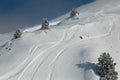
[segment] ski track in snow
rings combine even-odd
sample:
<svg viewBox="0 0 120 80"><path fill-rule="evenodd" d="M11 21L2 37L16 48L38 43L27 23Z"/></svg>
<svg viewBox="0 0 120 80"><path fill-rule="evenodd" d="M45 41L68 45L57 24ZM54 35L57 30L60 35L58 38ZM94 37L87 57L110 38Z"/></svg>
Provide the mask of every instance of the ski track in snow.
<svg viewBox="0 0 120 80"><path fill-rule="evenodd" d="M47 80L51 80L52 78L53 70L55 66L55 62L57 61L60 56L60 54L61 56L63 52L66 48L67 47L65 47L61 49L57 54L53 60L49 65L49 69L48 69L49 71L48 75ZM70 39L67 39L66 41L66 36L67 38L66 34L67 36L67 31L64 37L61 41L61 42L64 41L67 43L72 39L74 38L72 37L75 37L76 32L74 32ZM31 80L34 80L35 73L37 73L38 69L39 69L40 65L42 65L44 61L43 60L41 64L39 64L39 65L34 74ZM48 55L45 59L50 56ZM69 46L68 44L67 48L68 46ZM69 41L68 42L68 40L69 40Z"/></svg>
<svg viewBox="0 0 120 80"><path fill-rule="evenodd" d="M65 32L64 30L63 38L52 46L52 47L49 48L44 50L45 51L40 52L40 54L35 57L29 64L22 72L18 79L19 80L21 79L25 72L30 66L31 64L32 66L32 63L36 61L40 56L46 52L47 52L53 48L61 43L64 39L66 33ZM36 73L41 64L44 62L46 57L44 57L41 61L37 68L36 69L33 75L33 79L32 77L33 80L34 76ZM34 54L35 52L37 50L34 50Z"/></svg>
<svg viewBox="0 0 120 80"><path fill-rule="evenodd" d="M49 67L53 65L56 66L54 65L56 61L57 59L58 61L59 56L62 54L65 49L65 46L63 49L59 51L59 52L55 57L49 66ZM75 32L71 37L71 38L66 41L67 33L68 32L66 32L63 38L59 43L63 41L67 42L66 43L70 42L68 40L74 39L72 38L75 36ZM41 62L43 63L39 64L37 69L35 70L37 71L34 71L34 74L31 80L34 80L35 73L37 73L38 70L41 65L42 65L46 58L50 56L50 54ZM53 68L50 68L50 72L49 72L47 80L51 80L51 77L53 73ZM47 51L48 51L48 50L47 49Z"/></svg>
<svg viewBox="0 0 120 80"><path fill-rule="evenodd" d="M70 46L72 46L72 44L67 44L69 43L72 38L73 40L73 36L74 37L76 33L74 33L71 37L70 39L66 40L65 39L65 44L63 45L65 45L57 54L53 59L52 61L48 66L48 72L49 70L48 76L46 80L52 80L52 76L54 71L55 64L56 62L65 50ZM69 41L68 42L68 40L69 40Z"/></svg>
<svg viewBox="0 0 120 80"><path fill-rule="evenodd" d="M15 76L15 75L17 75L25 69L26 66L28 65L29 61L33 54L33 53L35 51L36 47L32 47L28 53L32 53L31 55L26 58L20 65L18 65L18 67L16 67L15 69L4 75L3 76L0 76L0 80L6 80L6 79L9 79ZM27 62L28 61L28 62ZM26 62L27 62L27 63Z"/></svg>
<svg viewBox="0 0 120 80"><path fill-rule="evenodd" d="M15 69L2 76L0 76L0 80L7 80L7 79L10 79L11 77L13 77L18 74L27 66L27 63L26 62L29 59L27 58L23 61L23 63L20 64L20 65L18 65L18 67L16 67ZM25 65L24 67L23 65ZM23 66L23 67L22 66Z"/></svg>
<svg viewBox="0 0 120 80"><path fill-rule="evenodd" d="M59 51L55 57L49 65L48 67L49 67L48 71L49 70L48 76L46 80L52 80L53 71L55 66L55 64L58 59L65 49L64 47L63 49Z"/></svg>
<svg viewBox="0 0 120 80"><path fill-rule="evenodd" d="M57 46L63 41L64 41L64 40L66 36L67 35L65 31L64 30L64 34L61 40L59 41L54 45L46 50L45 49L44 54L46 51L47 53L49 49L52 51L51 47L52 49L53 48ZM48 54L47 57L45 57L43 61L42 62L42 63L40 63L35 71L31 80L34 80L34 77L38 70L40 66L41 66L46 59L46 58L50 56L50 54Z"/></svg>

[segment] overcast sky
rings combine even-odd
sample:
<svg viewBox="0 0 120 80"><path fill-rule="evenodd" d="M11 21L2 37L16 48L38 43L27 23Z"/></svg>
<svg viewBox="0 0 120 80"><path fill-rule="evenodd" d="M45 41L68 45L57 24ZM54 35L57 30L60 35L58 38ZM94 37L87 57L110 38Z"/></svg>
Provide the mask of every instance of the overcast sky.
<svg viewBox="0 0 120 80"><path fill-rule="evenodd" d="M18 28L29 27L40 24L43 17L44 18L48 18L50 20L62 15L66 13L72 9L70 8L75 8L93 1L95 0L0 0L0 33L4 33L16 30Z"/></svg>

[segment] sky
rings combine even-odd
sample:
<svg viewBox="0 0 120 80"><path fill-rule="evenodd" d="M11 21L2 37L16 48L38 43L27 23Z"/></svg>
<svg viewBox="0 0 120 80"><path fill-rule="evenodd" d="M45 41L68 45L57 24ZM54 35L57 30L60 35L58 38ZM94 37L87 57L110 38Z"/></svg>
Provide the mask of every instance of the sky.
<svg viewBox="0 0 120 80"><path fill-rule="evenodd" d="M0 33L4 33L13 31L19 28L23 28L30 27L41 24L41 20L44 18L48 18L48 20L51 20L62 15L63 15L68 12L73 8L76 8L80 6L91 2L95 0L0 0Z"/></svg>

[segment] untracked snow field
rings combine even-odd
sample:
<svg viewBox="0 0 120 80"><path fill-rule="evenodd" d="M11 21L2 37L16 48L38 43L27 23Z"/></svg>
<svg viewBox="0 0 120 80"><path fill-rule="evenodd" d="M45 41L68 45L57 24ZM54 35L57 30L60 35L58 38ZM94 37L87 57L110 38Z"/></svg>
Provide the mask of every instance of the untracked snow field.
<svg viewBox="0 0 120 80"><path fill-rule="evenodd" d="M41 25L34 26L30 28L26 29L24 29L21 38L15 40L11 40L13 36L13 31L12 33L0 34L0 80L99 80L99 76L96 73L97 69L95 64L98 62L97 59L101 53L105 52L109 52L112 57L117 64L116 66L116 70L119 75L120 71L120 38L120 1L118 0L97 0L94 2L81 7L77 8L77 10L80 14L72 18L69 17L69 13L62 16L52 21L50 21L50 27L52 27L48 30L40 30L41 26ZM120 80L119 77L118 80Z"/></svg>

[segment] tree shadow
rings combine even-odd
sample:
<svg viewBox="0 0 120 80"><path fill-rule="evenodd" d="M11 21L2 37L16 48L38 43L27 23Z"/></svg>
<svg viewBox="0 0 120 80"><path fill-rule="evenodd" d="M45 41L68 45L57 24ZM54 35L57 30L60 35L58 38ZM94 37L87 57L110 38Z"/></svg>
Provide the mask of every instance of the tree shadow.
<svg viewBox="0 0 120 80"><path fill-rule="evenodd" d="M85 71L90 70L92 69L97 76L98 74L98 68L97 64L88 62L84 63L78 64L75 65L79 68L83 68Z"/></svg>

